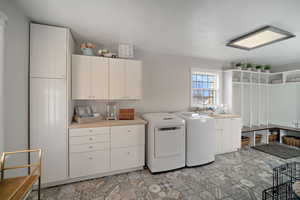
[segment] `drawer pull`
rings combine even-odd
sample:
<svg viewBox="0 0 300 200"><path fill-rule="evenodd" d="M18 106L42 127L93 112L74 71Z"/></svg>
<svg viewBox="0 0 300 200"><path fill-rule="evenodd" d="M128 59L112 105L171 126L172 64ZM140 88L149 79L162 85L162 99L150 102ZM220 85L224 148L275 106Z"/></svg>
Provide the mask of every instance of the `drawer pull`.
<svg viewBox="0 0 300 200"><path fill-rule="evenodd" d="M89 129L89 132L93 132L93 129Z"/></svg>
<svg viewBox="0 0 300 200"><path fill-rule="evenodd" d="M91 141L94 139L91 137L88 139Z"/></svg>
<svg viewBox="0 0 300 200"><path fill-rule="evenodd" d="M89 156L88 158L89 160L93 160L93 157Z"/></svg>
<svg viewBox="0 0 300 200"><path fill-rule="evenodd" d="M132 130L128 130L129 134L131 131Z"/></svg>
<svg viewBox="0 0 300 200"><path fill-rule="evenodd" d="M93 146L89 146L90 149L93 149Z"/></svg>
<svg viewBox="0 0 300 200"><path fill-rule="evenodd" d="M127 155L130 155L130 152L127 152Z"/></svg>

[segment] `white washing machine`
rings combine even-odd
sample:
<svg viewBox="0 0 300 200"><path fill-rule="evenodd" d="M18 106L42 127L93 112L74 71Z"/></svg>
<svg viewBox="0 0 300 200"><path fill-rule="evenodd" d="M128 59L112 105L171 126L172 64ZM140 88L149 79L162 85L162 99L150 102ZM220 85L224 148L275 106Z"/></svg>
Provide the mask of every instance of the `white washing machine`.
<svg viewBox="0 0 300 200"><path fill-rule="evenodd" d="M206 115L199 115L198 113L190 112L175 113L186 121L186 165L190 167L195 166L202 165L210 163L214 161L217 148L216 139L217 141L217 136L214 117L212 118Z"/></svg>
<svg viewBox="0 0 300 200"><path fill-rule="evenodd" d="M147 130L147 137L146 145L147 143L146 152L146 162L148 167L152 173L159 172L167 171L184 167L185 165L185 121L181 118L173 114L165 113L149 113L143 115L143 118L148 121Z"/></svg>

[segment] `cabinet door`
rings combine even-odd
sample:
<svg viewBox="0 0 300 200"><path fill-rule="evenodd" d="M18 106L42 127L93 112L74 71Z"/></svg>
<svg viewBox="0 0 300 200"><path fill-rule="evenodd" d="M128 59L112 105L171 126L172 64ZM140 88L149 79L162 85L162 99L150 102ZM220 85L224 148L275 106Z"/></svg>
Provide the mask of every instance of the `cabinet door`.
<svg viewBox="0 0 300 200"><path fill-rule="evenodd" d="M111 150L111 169L114 170L119 170L128 169L136 167L140 167L144 166L145 150L145 146L143 145L141 146L135 146L123 148L115 148Z"/></svg>
<svg viewBox="0 0 300 200"><path fill-rule="evenodd" d="M130 126L115 126L111 127L111 146L112 148L123 147L133 146L140 145L144 145L145 143L145 126L143 125L134 125Z"/></svg>
<svg viewBox="0 0 300 200"><path fill-rule="evenodd" d="M67 29L63 28L50 26L37 24L32 23L30 31L30 72L31 76L40 77L55 77L64 78L66 75L66 63L67 43L66 38L67 40Z"/></svg>
<svg viewBox="0 0 300 200"><path fill-rule="evenodd" d="M30 145L32 149L38 148L42 148L43 152L42 171L43 174L42 179L42 183L47 183L65 180L67 176L67 119L66 108L67 104L66 99L66 80L62 79L51 79L31 78L30 83Z"/></svg>
<svg viewBox="0 0 300 200"><path fill-rule="evenodd" d="M92 99L108 99L108 60L107 58L91 57L90 56L91 62L91 93Z"/></svg>
<svg viewBox="0 0 300 200"><path fill-rule="evenodd" d="M91 80L90 76L91 72L91 61L89 57L88 56L74 55L72 57L72 99L91 99L91 89L90 91Z"/></svg>
<svg viewBox="0 0 300 200"><path fill-rule="evenodd" d="M106 149L104 150L97 151L78 153L71 153L70 156L70 176L73 178L83 176L92 175L102 173L109 171L110 167L110 151Z"/></svg>
<svg viewBox="0 0 300 200"><path fill-rule="evenodd" d="M235 151L240 148L241 148L241 118L232 118L231 121L231 136L232 146L232 150Z"/></svg>
<svg viewBox="0 0 300 200"><path fill-rule="evenodd" d="M234 151L232 150L232 146L233 146L231 138L232 138L231 135L231 119L223 119L223 153L226 153Z"/></svg>
<svg viewBox="0 0 300 200"><path fill-rule="evenodd" d="M109 59L109 94L110 98L108 99L124 99L125 97L125 62L127 61L120 59Z"/></svg>
<svg viewBox="0 0 300 200"><path fill-rule="evenodd" d="M216 130L217 137L216 140L217 145L216 145L217 147L216 154L220 154L224 153L223 146L224 146L223 143L224 143L223 138L223 130Z"/></svg>
<svg viewBox="0 0 300 200"><path fill-rule="evenodd" d="M142 97L142 65L141 61L131 60L126 60L126 65L125 80L126 82L125 87L126 85L125 92L125 98L128 99L141 99Z"/></svg>

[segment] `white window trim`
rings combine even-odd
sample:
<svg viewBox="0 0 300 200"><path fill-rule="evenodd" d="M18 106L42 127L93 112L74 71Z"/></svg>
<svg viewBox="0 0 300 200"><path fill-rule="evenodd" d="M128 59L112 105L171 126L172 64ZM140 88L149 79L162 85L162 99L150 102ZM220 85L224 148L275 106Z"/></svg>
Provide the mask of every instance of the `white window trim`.
<svg viewBox="0 0 300 200"><path fill-rule="evenodd" d="M215 70L211 69L199 68L192 67L190 71L190 104L191 108L201 107L202 106L193 104L193 100L192 91L193 91L192 86L192 76L193 72L208 73L213 73L218 75L218 81L217 90L217 105L221 105L223 101L222 102L223 93L222 95L223 87L223 71L221 70Z"/></svg>

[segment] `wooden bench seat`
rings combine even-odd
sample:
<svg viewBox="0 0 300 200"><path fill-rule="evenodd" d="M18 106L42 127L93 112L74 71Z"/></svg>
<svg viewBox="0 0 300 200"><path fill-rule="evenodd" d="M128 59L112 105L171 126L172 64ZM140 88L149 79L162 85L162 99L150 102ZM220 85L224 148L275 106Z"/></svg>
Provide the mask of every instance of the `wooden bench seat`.
<svg viewBox="0 0 300 200"><path fill-rule="evenodd" d="M37 150L29 150L14 152L4 152L1 159L1 170L0 191L0 200L19 200L24 199L29 192L32 188L35 183L38 182L38 199L40 199L40 178L41 156L41 150L39 149ZM6 167L5 164L5 159L7 155L19 153L29 153L31 152L38 152L39 154L39 159L38 163L28 164L29 165L20 166ZM22 168L30 168L30 170L27 176L23 176L11 178L4 178L4 171L14 169L20 169Z"/></svg>

